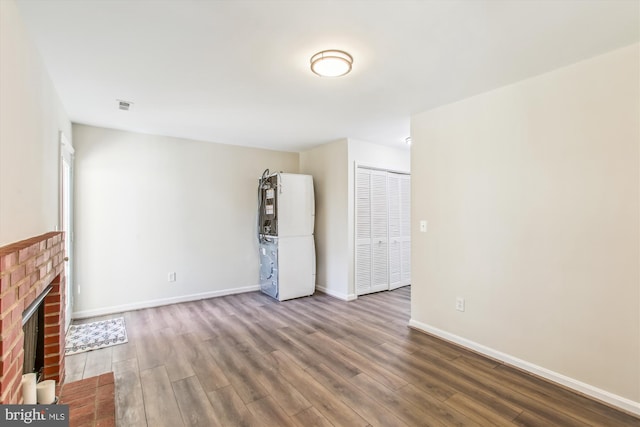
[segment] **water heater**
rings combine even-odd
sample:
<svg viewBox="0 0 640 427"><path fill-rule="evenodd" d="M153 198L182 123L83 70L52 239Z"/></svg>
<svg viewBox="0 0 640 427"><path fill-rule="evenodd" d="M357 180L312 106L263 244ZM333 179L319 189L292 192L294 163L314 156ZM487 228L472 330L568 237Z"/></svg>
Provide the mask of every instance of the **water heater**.
<svg viewBox="0 0 640 427"><path fill-rule="evenodd" d="M263 292L281 301L311 295L315 292L315 259L314 232L315 210L313 183L311 175L280 173L270 174L267 169L259 180L258 193L258 234L260 257L260 285Z"/></svg>

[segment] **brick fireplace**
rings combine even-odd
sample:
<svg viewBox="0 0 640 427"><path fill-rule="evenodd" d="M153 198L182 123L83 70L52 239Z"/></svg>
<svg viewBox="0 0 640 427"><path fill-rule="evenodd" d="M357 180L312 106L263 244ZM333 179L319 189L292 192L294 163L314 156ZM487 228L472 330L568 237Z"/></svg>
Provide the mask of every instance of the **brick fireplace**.
<svg viewBox="0 0 640 427"><path fill-rule="evenodd" d="M44 358L43 379L52 379L59 383L64 380L65 304L64 243L63 232L52 232L8 245L0 248L0 404L15 404L22 403L21 383L24 361L24 336L22 327L23 311L42 294L50 284L52 288L43 300L45 317L44 326Z"/></svg>

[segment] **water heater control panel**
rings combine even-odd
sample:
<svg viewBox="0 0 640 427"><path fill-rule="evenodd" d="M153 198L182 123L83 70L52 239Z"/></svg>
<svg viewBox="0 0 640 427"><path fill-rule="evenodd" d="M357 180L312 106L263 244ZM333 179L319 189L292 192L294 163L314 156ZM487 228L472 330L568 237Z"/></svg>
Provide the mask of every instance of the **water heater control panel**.
<svg viewBox="0 0 640 427"><path fill-rule="evenodd" d="M277 236L278 234L277 219L277 197L278 175L273 175L262 180L260 187L261 194L260 195L260 233L264 235Z"/></svg>

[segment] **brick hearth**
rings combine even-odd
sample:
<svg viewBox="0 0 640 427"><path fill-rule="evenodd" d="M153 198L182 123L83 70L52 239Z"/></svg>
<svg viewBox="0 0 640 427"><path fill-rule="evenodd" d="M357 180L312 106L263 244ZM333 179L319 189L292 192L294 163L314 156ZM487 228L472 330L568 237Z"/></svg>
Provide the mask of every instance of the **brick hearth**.
<svg viewBox="0 0 640 427"><path fill-rule="evenodd" d="M70 411L69 417L70 427L115 427L115 391L114 376L113 371L102 375L81 380L63 385L59 393L60 399L60 403L69 405Z"/></svg>
<svg viewBox="0 0 640 427"><path fill-rule="evenodd" d="M24 337L22 329L22 313L45 289L48 285L52 285L52 289L42 302L45 306L45 355L43 379L52 379L60 383L64 378L64 344L65 340L64 327L65 298L64 241L62 232L51 232L5 246L0 248L0 404L22 404L21 382L24 360Z"/></svg>

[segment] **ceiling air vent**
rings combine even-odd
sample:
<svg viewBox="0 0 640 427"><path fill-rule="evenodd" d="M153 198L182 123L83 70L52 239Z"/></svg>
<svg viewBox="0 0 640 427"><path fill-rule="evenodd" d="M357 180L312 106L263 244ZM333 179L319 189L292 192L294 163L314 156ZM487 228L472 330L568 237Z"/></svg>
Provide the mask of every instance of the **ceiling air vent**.
<svg viewBox="0 0 640 427"><path fill-rule="evenodd" d="M133 103L128 101L121 100L117 100L118 102L118 107L120 110L127 111L133 106Z"/></svg>

